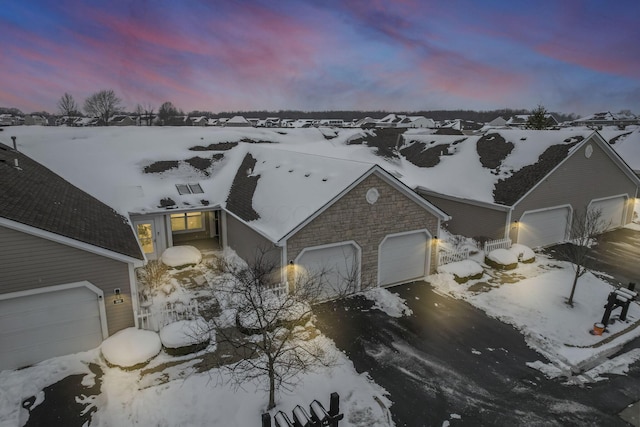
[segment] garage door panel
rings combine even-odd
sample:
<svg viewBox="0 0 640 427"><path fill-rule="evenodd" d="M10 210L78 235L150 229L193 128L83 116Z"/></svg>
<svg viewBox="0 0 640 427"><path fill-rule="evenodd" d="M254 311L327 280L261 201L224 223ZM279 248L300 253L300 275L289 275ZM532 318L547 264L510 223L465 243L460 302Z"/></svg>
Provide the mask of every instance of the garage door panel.
<svg viewBox="0 0 640 427"><path fill-rule="evenodd" d="M379 256L379 281L381 286L410 281L425 276L428 263L429 243L430 239L425 232L418 232L399 235L391 235L386 237L380 245Z"/></svg>
<svg viewBox="0 0 640 427"><path fill-rule="evenodd" d="M626 197L616 197L610 199L594 201L591 202L590 208L594 210L600 210L602 214L601 218L607 229L617 228L623 225L623 220L626 204Z"/></svg>
<svg viewBox="0 0 640 427"><path fill-rule="evenodd" d="M95 292L84 286L65 289L58 289L20 297L0 300L0 363L0 369L8 369L25 366L53 357L90 349L99 345L102 340L102 323L100 306L101 302Z"/></svg>
<svg viewBox="0 0 640 427"><path fill-rule="evenodd" d="M334 298L348 291L354 291L358 289L349 289L349 287L355 287L359 278L359 265L357 248L351 243L342 245L305 250L296 263L300 269L299 273L307 276L305 279L319 280L321 283L321 289L318 300L325 300Z"/></svg>
<svg viewBox="0 0 640 427"><path fill-rule="evenodd" d="M571 211L569 207L559 207L542 211L529 212L525 212L521 218L518 228L518 243L531 247L540 247L562 242L566 239L570 220Z"/></svg>

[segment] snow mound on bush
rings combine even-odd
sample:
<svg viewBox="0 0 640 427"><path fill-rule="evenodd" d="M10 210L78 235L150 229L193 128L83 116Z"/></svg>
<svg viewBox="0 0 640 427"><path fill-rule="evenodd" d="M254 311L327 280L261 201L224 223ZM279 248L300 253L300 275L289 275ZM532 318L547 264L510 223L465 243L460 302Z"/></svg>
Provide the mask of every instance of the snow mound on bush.
<svg viewBox="0 0 640 427"><path fill-rule="evenodd" d="M160 331L159 335L163 346L169 348L179 348L208 342L211 336L209 330L208 324L201 316L194 320L183 320L171 323L163 327Z"/></svg>
<svg viewBox="0 0 640 427"><path fill-rule="evenodd" d="M101 348L102 353L104 357L110 364L126 368L141 364L147 362L158 354L162 348L160 338L156 332L131 327L120 331L103 341Z"/></svg>
<svg viewBox="0 0 640 427"><path fill-rule="evenodd" d="M202 258L201 252L196 248L192 246L185 245L183 246L176 246L168 248L163 252L161 259L164 264L171 267L177 267L192 264L198 264L201 262Z"/></svg>
<svg viewBox="0 0 640 427"><path fill-rule="evenodd" d="M444 265L438 267L438 271L440 272L453 274L461 278L465 277L469 277L478 275L484 272L482 266L475 261L469 259L461 261L455 262Z"/></svg>
<svg viewBox="0 0 640 427"><path fill-rule="evenodd" d="M406 301L397 294L391 292L383 288L378 287L367 290L363 294L366 298L375 302L373 308L378 309L384 312L389 316L397 318L413 314L412 310L405 304Z"/></svg>
<svg viewBox="0 0 640 427"><path fill-rule="evenodd" d="M514 243L509 250L511 252L515 254L519 261L527 261L535 259L535 254L533 250L527 246L518 243Z"/></svg>
<svg viewBox="0 0 640 427"><path fill-rule="evenodd" d="M498 264L504 265L508 265L517 264L518 260L517 255L509 250L500 248L501 249L496 249L490 252L487 256L488 259Z"/></svg>

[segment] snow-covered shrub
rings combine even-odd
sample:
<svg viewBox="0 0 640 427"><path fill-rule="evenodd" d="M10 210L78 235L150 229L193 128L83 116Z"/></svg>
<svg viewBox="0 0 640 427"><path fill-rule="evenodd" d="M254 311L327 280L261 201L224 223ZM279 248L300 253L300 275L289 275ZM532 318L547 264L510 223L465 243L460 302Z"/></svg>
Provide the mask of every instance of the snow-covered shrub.
<svg viewBox="0 0 640 427"><path fill-rule="evenodd" d="M150 260L144 267L137 269L137 275L138 281L141 286L141 290L143 298L147 299L151 297L156 289L166 286L169 280L168 267L158 260Z"/></svg>
<svg viewBox="0 0 640 427"><path fill-rule="evenodd" d="M187 245L182 246L174 246L166 249L161 256L162 263L170 267L177 268L182 268L199 264L202 260L201 252L197 248Z"/></svg>
<svg viewBox="0 0 640 427"><path fill-rule="evenodd" d="M182 320L168 324L161 329L159 333L161 342L168 354L176 356L183 355L199 351L205 349L208 345L213 336L215 338L215 332L210 329L208 324L201 316L193 320Z"/></svg>
<svg viewBox="0 0 640 427"><path fill-rule="evenodd" d="M159 353L162 347L159 335L155 332L131 327L120 331L103 341L101 348L102 354L108 364L126 369L137 369L144 366Z"/></svg>
<svg viewBox="0 0 640 427"><path fill-rule="evenodd" d="M474 261L469 259L461 261L455 262L437 267L439 272L449 273L454 275L454 280L459 284L465 283L469 280L476 280L482 278L484 271L481 265Z"/></svg>
<svg viewBox="0 0 640 427"><path fill-rule="evenodd" d="M518 258L516 254L507 249L504 249L496 249L488 253L485 257L485 263L491 267L496 269L503 270L509 270L517 268L518 262Z"/></svg>
<svg viewBox="0 0 640 427"><path fill-rule="evenodd" d="M533 250L527 246L518 243L514 243L509 250L510 251L515 254L519 262L526 263L533 263L535 260L535 254Z"/></svg>

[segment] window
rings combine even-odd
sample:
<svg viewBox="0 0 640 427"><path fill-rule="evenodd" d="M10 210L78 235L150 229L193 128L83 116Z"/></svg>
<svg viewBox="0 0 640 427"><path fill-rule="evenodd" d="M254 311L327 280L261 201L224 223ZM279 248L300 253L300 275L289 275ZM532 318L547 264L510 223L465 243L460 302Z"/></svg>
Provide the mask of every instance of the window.
<svg viewBox="0 0 640 427"><path fill-rule="evenodd" d="M202 212L186 212L188 213L174 214L171 215L171 228L172 232L200 231L204 230L204 220Z"/></svg>
<svg viewBox="0 0 640 427"><path fill-rule="evenodd" d="M176 184L176 187L180 195L189 194L195 194L204 193L203 189L202 188L199 183L194 183L196 184Z"/></svg>

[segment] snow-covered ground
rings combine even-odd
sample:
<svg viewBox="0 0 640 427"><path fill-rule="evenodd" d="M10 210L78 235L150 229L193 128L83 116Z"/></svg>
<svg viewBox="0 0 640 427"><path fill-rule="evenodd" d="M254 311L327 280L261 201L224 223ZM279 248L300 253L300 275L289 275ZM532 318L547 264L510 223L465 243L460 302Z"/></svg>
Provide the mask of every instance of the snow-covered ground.
<svg viewBox="0 0 640 427"><path fill-rule="evenodd" d="M609 355L628 341L640 335L640 327L634 328L640 321L640 306L636 303L631 303L626 322L618 320L608 325L607 331L601 336L591 334L594 323L600 322L608 294L615 288L590 272L579 279L572 308L566 304L571 289L574 271L569 263L552 260L538 253L536 261L530 264L518 264L517 269L502 273L493 272L494 280L478 279L460 285L452 277L456 270L455 263L448 266L447 271L427 277L437 292L464 300L481 309L489 315L512 325L522 332L529 346L541 353L553 363L553 367L542 366L542 361L529 365L544 371L549 376L569 375L574 371L597 364L604 356ZM616 309L611 319L616 319L621 309ZM637 360L637 356L629 357L628 364ZM499 273L508 279L500 283ZM460 266L463 271L469 270L466 266ZM480 287L478 283L488 283Z"/></svg>
<svg viewBox="0 0 640 427"><path fill-rule="evenodd" d="M98 380L101 384L100 394L80 399L96 410L92 417L91 426L103 427L140 425L145 426L257 426L268 401L268 392L264 382L248 381L238 388L230 376L229 370L216 368L204 371L195 367L207 353L215 351L217 344L213 338L207 349L191 355L174 357L160 350L160 339L154 332L126 329L104 342L102 348L47 360L25 369L0 372L0 427L12 427L24 425L30 414L21 405L23 400L36 395L35 408L45 400L44 388L74 374L85 374L82 385L92 387ZM314 399L320 401L328 410L330 393L337 392L340 396L340 408L345 417L339 425L347 427L393 426L388 409L392 404L385 390L374 382L367 373L358 373L349 359L325 336L319 334L312 340L323 347L334 364L301 374L294 389L280 389L276 399L277 406L270 414L282 411L289 415L297 404L307 408ZM154 291L149 300L159 307L178 301L186 303L197 296L201 297L220 285L221 275L206 271L204 263L179 270L170 270L168 281L171 286ZM395 317L412 314L401 298L385 289L379 289L367 296L376 301L376 307ZM211 288L194 290L182 286L179 277L186 273L205 276ZM241 263L233 251L227 249L215 255L226 257L232 265ZM150 360L144 368L125 370L112 365L130 366ZM97 364L103 372L102 378L97 379L88 364ZM135 332L146 335L141 341ZM112 366L108 365L105 360L107 353ZM167 368L165 363L178 363Z"/></svg>

